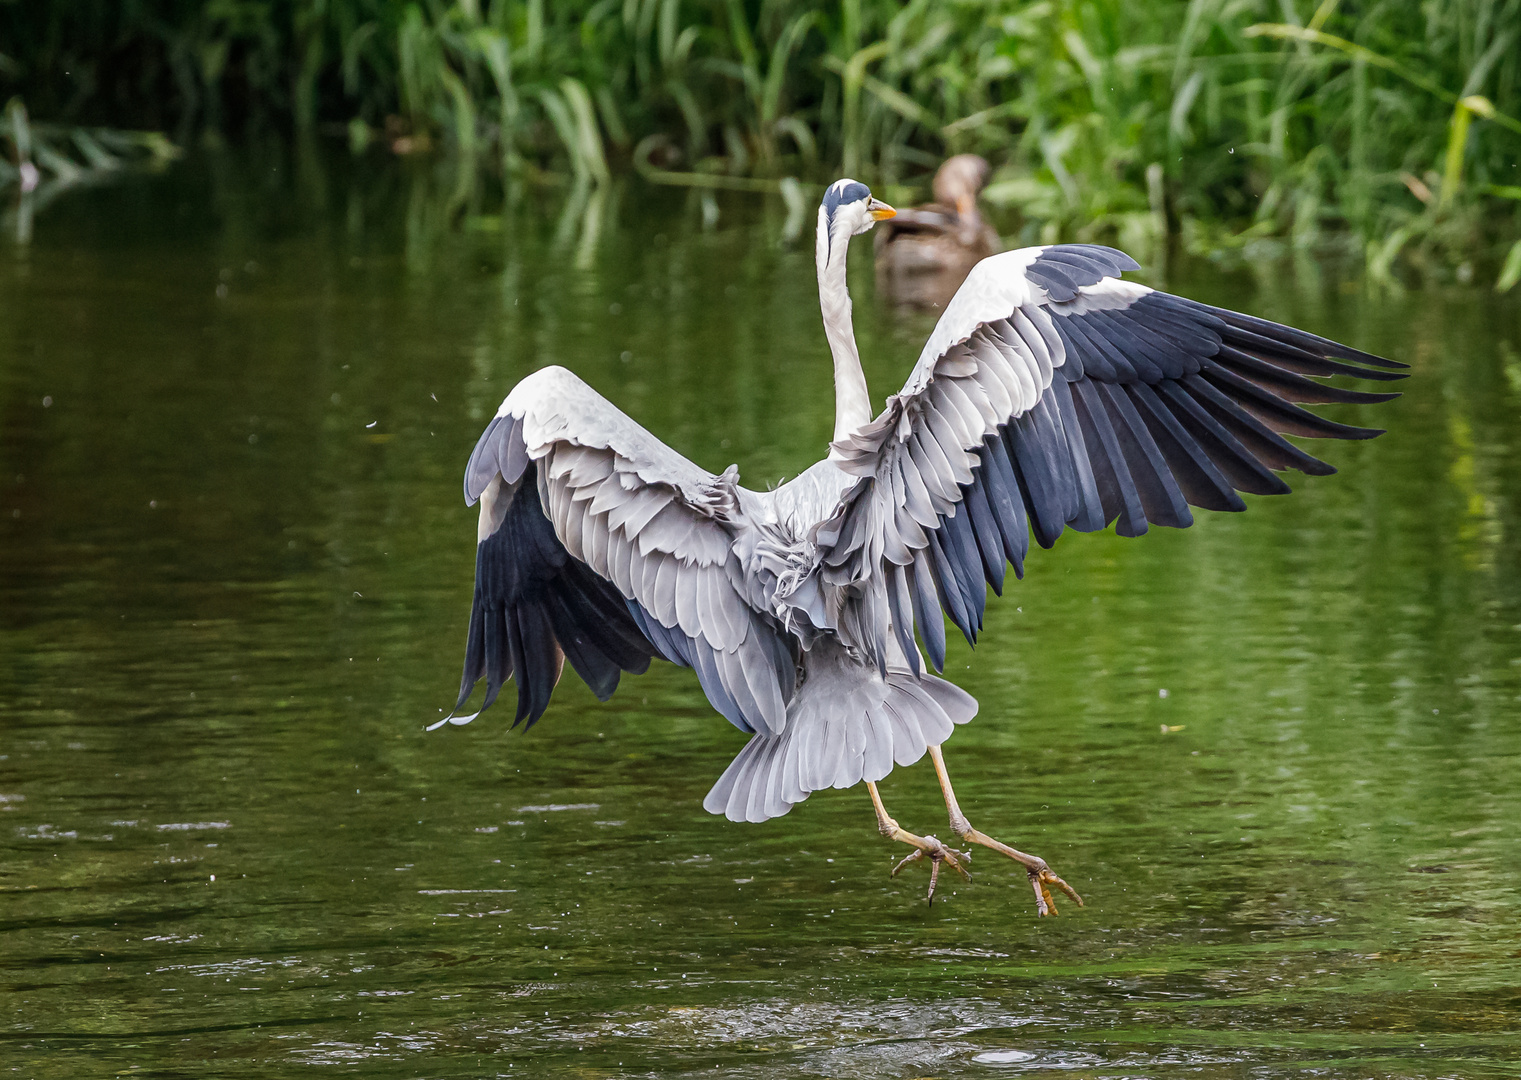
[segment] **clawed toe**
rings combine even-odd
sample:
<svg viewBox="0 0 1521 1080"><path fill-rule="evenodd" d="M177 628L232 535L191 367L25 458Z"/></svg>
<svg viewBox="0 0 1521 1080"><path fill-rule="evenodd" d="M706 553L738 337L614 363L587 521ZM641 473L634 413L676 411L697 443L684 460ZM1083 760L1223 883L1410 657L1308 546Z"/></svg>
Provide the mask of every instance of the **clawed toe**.
<svg viewBox="0 0 1521 1080"><path fill-rule="evenodd" d="M1080 907L1085 906L1081 897L1072 887L1050 869L1043 859L1032 857L1038 865L1027 865L1027 875L1035 894L1038 915L1042 917L1058 914L1049 886L1053 885L1062 891Z"/></svg>
<svg viewBox="0 0 1521 1080"><path fill-rule="evenodd" d="M931 862L931 875L926 901L932 904L942 863L949 865L970 882L972 877L963 864L970 861L970 852L957 852L946 846L933 836L922 837L925 846L915 850L897 863L892 870L890 876L895 877L907 864L928 858Z"/></svg>

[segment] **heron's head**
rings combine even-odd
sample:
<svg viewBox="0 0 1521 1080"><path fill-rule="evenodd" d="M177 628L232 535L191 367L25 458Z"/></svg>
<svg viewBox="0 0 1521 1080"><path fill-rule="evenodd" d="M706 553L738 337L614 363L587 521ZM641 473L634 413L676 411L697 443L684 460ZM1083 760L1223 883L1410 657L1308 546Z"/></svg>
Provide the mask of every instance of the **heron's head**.
<svg viewBox="0 0 1521 1080"><path fill-rule="evenodd" d="M839 180L829 186L825 193L819 212L818 233L818 253L821 267L831 262L838 253L842 253L852 236L868 231L878 221L893 217L896 212L891 206L874 198L865 184L848 178Z"/></svg>

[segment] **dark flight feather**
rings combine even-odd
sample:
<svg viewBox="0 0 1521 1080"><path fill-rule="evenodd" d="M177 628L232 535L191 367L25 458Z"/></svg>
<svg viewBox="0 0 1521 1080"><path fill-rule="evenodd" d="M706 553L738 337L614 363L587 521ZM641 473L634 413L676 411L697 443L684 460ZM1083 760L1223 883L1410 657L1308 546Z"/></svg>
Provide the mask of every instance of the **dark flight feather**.
<svg viewBox="0 0 1521 1080"><path fill-rule="evenodd" d="M535 724L547 707L560 673L561 654L603 701L612 695L622 672L643 673L656 651L615 589L571 556L557 537L539 501L535 464L525 461L519 483L496 531L478 544L476 582L460 693L454 712L463 708L478 680L487 679L484 709L494 702L509 677L519 683L515 723ZM478 460L474 454L467 475L467 486ZM477 448L492 441L483 438Z"/></svg>

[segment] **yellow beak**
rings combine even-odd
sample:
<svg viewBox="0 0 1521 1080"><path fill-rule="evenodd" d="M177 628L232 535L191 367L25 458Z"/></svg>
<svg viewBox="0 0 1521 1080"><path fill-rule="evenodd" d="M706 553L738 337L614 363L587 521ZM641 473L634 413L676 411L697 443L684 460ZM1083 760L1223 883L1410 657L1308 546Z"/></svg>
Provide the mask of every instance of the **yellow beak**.
<svg viewBox="0 0 1521 1080"><path fill-rule="evenodd" d="M868 211L871 217L876 220L883 220L892 218L896 216L896 210L889 205L874 198L871 198L868 205Z"/></svg>

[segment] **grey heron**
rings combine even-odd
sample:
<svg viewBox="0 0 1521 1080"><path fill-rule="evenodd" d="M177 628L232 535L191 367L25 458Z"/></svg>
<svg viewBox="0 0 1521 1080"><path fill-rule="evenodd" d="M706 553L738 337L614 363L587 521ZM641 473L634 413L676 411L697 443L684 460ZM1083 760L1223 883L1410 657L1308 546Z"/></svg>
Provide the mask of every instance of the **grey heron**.
<svg viewBox="0 0 1521 1080"><path fill-rule="evenodd" d="M947 649L943 614L975 644L989 587L1001 594L1008 565L1021 577L1031 538L1048 549L1067 528L1139 536L1152 525L1187 527L1193 507L1240 512L1241 494L1285 493L1284 468L1319 476L1336 471L1282 435L1365 440L1381 432L1322 419L1299 403L1376 402L1395 397L1327 385L1326 375L1397 380L1402 365L1296 329L1164 293L1121 277L1139 266L1112 247L1069 243L1009 251L980 261L946 308L903 387L874 415L855 341L845 267L850 240L895 212L849 178L830 185L817 214L816 266L825 334L833 357L837 416L827 457L769 492L742 487L736 465L714 474L672 450L564 367L544 367L514 386L479 439L463 477L467 504L480 503L476 579L460 696L447 721L462 725L480 714L458 715L481 678L488 708L510 676L518 682L515 723L540 719L567 661L603 701L612 695L623 673L643 673L654 657L692 668L712 707L751 738L705 796L704 809L736 821L760 822L784 814L815 791L865 784L882 834L911 848L903 862L931 861L930 900L942 864L966 875L966 857L932 835L909 833L887 812L876 785L894 768L931 756L955 836L1006 855L1025 868L1039 914L1055 912L1051 888L1082 900L1045 862L975 830L958 805L940 747L978 709L974 698L941 677Z"/></svg>

